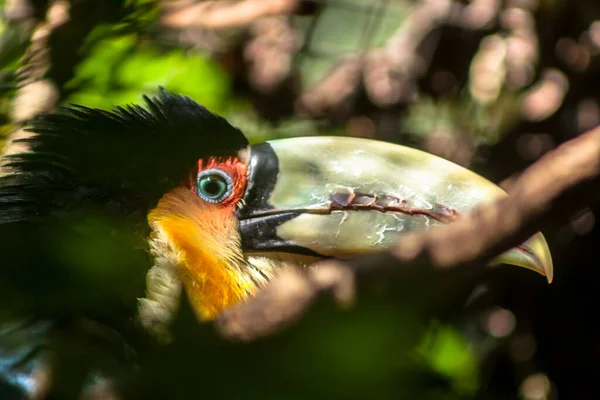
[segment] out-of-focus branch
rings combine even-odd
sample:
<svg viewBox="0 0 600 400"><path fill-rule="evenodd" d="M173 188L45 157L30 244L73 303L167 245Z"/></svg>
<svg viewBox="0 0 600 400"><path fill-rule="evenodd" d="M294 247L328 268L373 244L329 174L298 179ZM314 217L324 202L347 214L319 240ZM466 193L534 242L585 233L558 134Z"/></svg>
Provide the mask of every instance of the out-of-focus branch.
<svg viewBox="0 0 600 400"><path fill-rule="evenodd" d="M31 36L31 42L22 61L23 66L19 72L20 85L12 105L11 118L15 129L1 155L4 155L27 150L23 144L13 141L29 135L20 127L39 114L52 111L60 100L64 97L65 85L73 76L77 63L83 58L82 46L88 35L99 23L116 22L126 15L128 8L119 2L98 2L87 0L72 2L64 0L53 0L45 13L45 20L37 25Z"/></svg>
<svg viewBox="0 0 600 400"><path fill-rule="evenodd" d="M362 49L355 54L349 54L338 61L324 77L307 90L298 100L299 110L310 115L318 115L336 110L352 99L361 82L370 101L379 106L386 107L402 102L411 102L417 92L416 80L424 75L428 70L437 47L437 39L430 40L434 31L446 24L457 24L465 28L484 30L498 12L498 4L494 1L481 0L474 1L469 7L450 0L433 0L421 2L415 7L401 24L397 31L387 40L383 47Z"/></svg>
<svg viewBox="0 0 600 400"><path fill-rule="evenodd" d="M390 37L383 48L363 49L356 54L351 54L339 60L324 77L307 90L298 100L298 110L311 115L317 115L336 110L352 99L362 80L364 83L366 92L372 102L380 106L388 106L401 101L409 101L416 91L415 78L421 75L427 68L434 46L424 49L419 49L427 35L442 23L448 19L453 3L448 0L423 2L411 12L395 34Z"/></svg>
<svg viewBox="0 0 600 400"><path fill-rule="evenodd" d="M247 25L262 17L286 14L292 12L298 5L298 0L245 0L237 2L211 1L197 2L182 0L183 1L168 2L164 3L165 14L161 20L163 24L173 28L199 27L217 29L228 28Z"/></svg>
<svg viewBox="0 0 600 400"><path fill-rule="evenodd" d="M252 24L249 30L252 38L247 44L244 50L244 58L249 63L248 70L249 80L255 89L263 93L272 93L280 86L291 73L295 54L302 43L301 35L290 25L288 19L284 17L261 18Z"/></svg>
<svg viewBox="0 0 600 400"><path fill-rule="evenodd" d="M509 196L447 226L424 233L414 233L404 238L394 249L347 262L325 262L305 273L295 270L287 271L273 281L268 288L245 304L227 310L215 323L223 336L239 340L250 340L273 333L300 317L318 295L333 293L336 298L345 302L353 301L355 284L371 277L393 279L400 271L426 265L431 267L427 273L439 274L441 270L470 273L477 271L499 254L523 242L537 231L558 226L586 207L598 202L600 193L600 126L547 154L522 174L509 189Z"/></svg>
<svg viewBox="0 0 600 400"><path fill-rule="evenodd" d="M564 99L569 87L569 81L565 74L558 70L554 69L547 69L544 73L541 79L535 85L525 92L521 99L521 113L524 118L531 121L538 121L546 119L556 112L563 103Z"/></svg>
<svg viewBox="0 0 600 400"><path fill-rule="evenodd" d="M11 119L17 128L12 134L6 147L1 155L16 153L27 150L25 146L15 141L30 136L20 126L40 113L51 111L59 99L59 87L46 75L51 67L49 44L48 43L51 33L56 29L69 21L70 17L69 13L70 9L69 4L64 1L55 1L47 10L45 21L37 26L32 34L31 43L24 57L24 66L19 73L21 82L12 106Z"/></svg>

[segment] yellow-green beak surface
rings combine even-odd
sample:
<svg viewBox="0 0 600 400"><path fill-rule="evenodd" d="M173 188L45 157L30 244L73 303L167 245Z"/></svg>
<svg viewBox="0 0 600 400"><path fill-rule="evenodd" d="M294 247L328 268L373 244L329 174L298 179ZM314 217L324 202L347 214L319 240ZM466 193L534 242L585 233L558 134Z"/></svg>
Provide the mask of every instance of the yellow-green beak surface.
<svg viewBox="0 0 600 400"><path fill-rule="evenodd" d="M266 252L270 251L296 253L326 257L344 258L388 248L398 241L408 232L425 229L450 222L507 194L502 189L475 173L441 158L412 148L366 139L335 137L304 137L271 141L252 146L249 185L245 198L245 204L238 212L243 247L246 252ZM497 262L519 266L539 272L551 282L553 275L552 259L545 239L540 232L522 245L499 256Z"/></svg>

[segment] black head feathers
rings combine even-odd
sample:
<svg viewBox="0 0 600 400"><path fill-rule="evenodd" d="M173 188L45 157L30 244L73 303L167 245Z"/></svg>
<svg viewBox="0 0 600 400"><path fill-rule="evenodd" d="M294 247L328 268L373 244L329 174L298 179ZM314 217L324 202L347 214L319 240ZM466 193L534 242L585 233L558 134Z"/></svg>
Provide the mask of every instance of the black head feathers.
<svg viewBox="0 0 600 400"><path fill-rule="evenodd" d="M231 126L227 121L186 97L167 93L163 89L157 98L144 98L148 107L132 106L107 111L77 106L67 107L54 114L43 115L31 123L28 130L36 135L24 140L31 152L8 156L2 166L13 173L0 179L0 208L5 212L0 217L0 222L7 218L18 219L46 213L48 207L61 209L89 204L117 207L126 212L146 211L155 205L162 195L182 183L199 159L209 156L233 156L249 145L241 131Z"/></svg>

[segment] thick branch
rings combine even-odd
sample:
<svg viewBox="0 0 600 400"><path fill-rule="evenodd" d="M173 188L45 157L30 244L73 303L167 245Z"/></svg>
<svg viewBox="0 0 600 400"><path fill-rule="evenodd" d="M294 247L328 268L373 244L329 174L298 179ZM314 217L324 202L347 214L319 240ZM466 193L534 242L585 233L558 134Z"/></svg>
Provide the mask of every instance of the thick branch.
<svg viewBox="0 0 600 400"><path fill-rule="evenodd" d="M294 10L298 5L298 0L245 0L237 2L233 2L211 1L199 3L195 2L189 2L185 1L165 5L166 13L162 18L162 23L173 28L183 28L193 26L217 29L223 29L247 25L253 22L260 17L286 14Z"/></svg>
<svg viewBox="0 0 600 400"><path fill-rule="evenodd" d="M225 337L243 340L249 340L273 333L301 316L318 295L331 292L340 300L352 301L355 283L370 277L393 279L400 271L425 265L432 266L428 273L439 273L440 269L461 272L482 271L481 267L503 252L525 241L537 231L554 228L571 218L584 208L598 202L600 191L600 126L549 153L524 172L509 190L509 196L473 214L446 226L426 232L417 232L407 236L392 250L348 262L325 262L305 273L297 270L287 271L273 281L269 287L247 303L228 310L216 321L217 327Z"/></svg>

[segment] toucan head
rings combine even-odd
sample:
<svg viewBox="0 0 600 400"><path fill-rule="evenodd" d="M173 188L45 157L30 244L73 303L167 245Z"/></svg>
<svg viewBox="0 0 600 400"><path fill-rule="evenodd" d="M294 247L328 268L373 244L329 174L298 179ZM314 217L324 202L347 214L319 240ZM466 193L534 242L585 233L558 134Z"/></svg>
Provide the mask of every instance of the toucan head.
<svg viewBox="0 0 600 400"><path fill-rule="evenodd" d="M110 112L75 106L40 118L31 124L32 137L25 140L31 152L12 156L4 164L18 180L3 182L23 192L28 201L14 206L10 217L13 221L58 213L65 208L76 208L91 204L127 217L139 224L153 262L148 267L146 298L139 301L142 319L150 324L166 322L176 307L181 289L185 291L200 318L212 318L225 308L242 301L268 283L283 265L292 262L306 264L325 258L346 258L387 248L408 232L448 223L504 194L497 186L468 170L422 151L372 140L337 137L310 137L276 140L250 146L241 131L188 98L161 91L158 98L146 99L147 107L117 108ZM532 269L552 280L552 262L545 239L539 232L520 246L500 256L496 261Z"/></svg>

